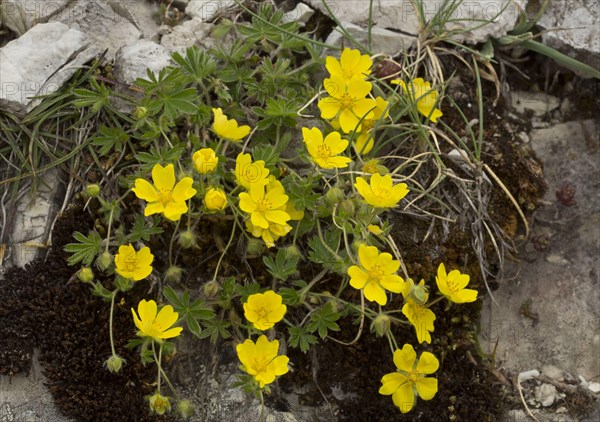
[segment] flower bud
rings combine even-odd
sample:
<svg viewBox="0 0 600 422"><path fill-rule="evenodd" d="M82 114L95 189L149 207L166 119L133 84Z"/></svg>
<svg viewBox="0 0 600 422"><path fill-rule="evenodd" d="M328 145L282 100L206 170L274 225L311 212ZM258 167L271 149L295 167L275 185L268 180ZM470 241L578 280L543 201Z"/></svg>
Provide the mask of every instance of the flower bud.
<svg viewBox="0 0 600 422"><path fill-rule="evenodd" d="M109 269L113 263L113 256L107 251L105 251L98 257L96 261L96 265L101 271L105 271Z"/></svg>
<svg viewBox="0 0 600 422"><path fill-rule="evenodd" d="M340 202L345 198L345 195L343 191L339 188L334 187L329 190L325 195L325 197L328 203L333 204Z"/></svg>
<svg viewBox="0 0 600 422"><path fill-rule="evenodd" d="M246 258L251 259L256 258L262 256L265 251L265 245L263 241L259 239L251 238L253 239L249 239L246 248Z"/></svg>
<svg viewBox="0 0 600 422"><path fill-rule="evenodd" d="M77 275L78 279L83 282L86 283L90 283L94 280L94 275L92 271L89 267L82 267L79 271Z"/></svg>
<svg viewBox="0 0 600 422"><path fill-rule="evenodd" d="M220 286L218 282L214 280L211 281L203 285L203 291L206 297L210 299L216 297L219 292L220 288Z"/></svg>
<svg viewBox="0 0 600 422"><path fill-rule="evenodd" d="M224 192L219 189L211 188L206 191L204 201L205 205L208 210L216 211L223 210L227 207L227 198Z"/></svg>
<svg viewBox="0 0 600 422"><path fill-rule="evenodd" d="M160 395L157 391L154 395L148 397L151 412L159 415L163 415L167 412L171 412L171 405L169 399L169 397Z"/></svg>
<svg viewBox="0 0 600 422"><path fill-rule="evenodd" d="M201 174L208 174L213 173L216 169L219 161L214 150L210 148L204 148L199 150L194 153L192 158L196 171Z"/></svg>
<svg viewBox="0 0 600 422"><path fill-rule="evenodd" d="M384 232L383 231L379 226L375 225L368 225L367 229L368 229L369 232L375 235L380 235Z"/></svg>
<svg viewBox="0 0 600 422"><path fill-rule="evenodd" d="M141 119L145 117L147 113L147 109L148 108L139 106L140 107L136 107L133 114L137 119Z"/></svg>
<svg viewBox="0 0 600 422"><path fill-rule="evenodd" d="M113 355L107 359L104 363L104 364L109 371L113 373L118 373L120 370L122 366L125 361L120 356L116 355Z"/></svg>
<svg viewBox="0 0 600 422"><path fill-rule="evenodd" d="M406 298L413 301L419 305L423 305L427 302L428 298L428 290L423 281L418 285L410 280L409 282L411 286L410 292L408 294Z"/></svg>
<svg viewBox="0 0 600 422"><path fill-rule="evenodd" d="M340 212L341 216L350 216L354 215L355 210L355 206L353 201L350 199L346 199L341 202L340 207Z"/></svg>
<svg viewBox="0 0 600 422"><path fill-rule="evenodd" d="M176 407L176 410L180 417L186 420L190 418L194 413L194 409L192 404L190 400L179 400Z"/></svg>
<svg viewBox="0 0 600 422"><path fill-rule="evenodd" d="M197 246L197 238L193 231L191 230L186 230L179 234L178 238L178 242L181 247L185 249L188 249Z"/></svg>
<svg viewBox="0 0 600 422"><path fill-rule="evenodd" d="M95 197L99 196L101 189L99 185L97 184L87 184L85 188L85 194L89 196L90 197Z"/></svg>
<svg viewBox="0 0 600 422"><path fill-rule="evenodd" d="M285 248L286 257L292 258L295 257L301 257L301 254L297 246L293 245L291 245Z"/></svg>
<svg viewBox="0 0 600 422"><path fill-rule="evenodd" d="M391 325L391 318L387 315L380 312L373 321L371 325L371 331L375 331L377 336L381 337L385 335L389 332Z"/></svg>
<svg viewBox="0 0 600 422"><path fill-rule="evenodd" d="M179 266L171 265L167 270L165 273L164 277L164 281L168 283L179 283L181 280L182 274L182 270Z"/></svg>

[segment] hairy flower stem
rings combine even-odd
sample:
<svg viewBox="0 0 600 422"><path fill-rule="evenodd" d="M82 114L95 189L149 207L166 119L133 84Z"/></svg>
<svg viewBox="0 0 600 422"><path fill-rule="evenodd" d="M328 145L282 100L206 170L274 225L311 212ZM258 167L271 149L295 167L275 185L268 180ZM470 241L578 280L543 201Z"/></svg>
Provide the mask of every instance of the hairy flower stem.
<svg viewBox="0 0 600 422"><path fill-rule="evenodd" d="M110 241L111 230L113 219L114 208L111 208L111 210L109 216L107 231L107 237L105 250L108 254Z"/></svg>
<svg viewBox="0 0 600 422"><path fill-rule="evenodd" d="M156 341L152 340L152 348L153 354L155 361L157 364L157 391L160 395L161 391L161 378L162 370L161 366L162 352L162 345L160 346L159 351L158 357L157 357L155 349L155 342Z"/></svg>
<svg viewBox="0 0 600 422"><path fill-rule="evenodd" d="M109 316L109 333L112 356L117 356L116 353L114 344L113 333L113 320L114 308L115 298L117 293L119 289L116 289L112 292L111 297L111 304Z"/></svg>
<svg viewBox="0 0 600 422"><path fill-rule="evenodd" d="M172 255L172 251L175 238L177 234L180 222L180 219L179 219L176 224L175 228L171 237L169 245L169 265L172 266L173 264Z"/></svg>
<svg viewBox="0 0 600 422"><path fill-rule="evenodd" d="M263 392L261 389L259 393L260 394L261 404L261 408L260 421L263 422L264 422L265 419L264 418L264 397Z"/></svg>
<svg viewBox="0 0 600 422"><path fill-rule="evenodd" d="M233 241L236 230L237 225L235 224L234 223L232 230L229 240L218 261L215 270L212 280L212 281L216 281L219 269L223 259L227 252Z"/></svg>

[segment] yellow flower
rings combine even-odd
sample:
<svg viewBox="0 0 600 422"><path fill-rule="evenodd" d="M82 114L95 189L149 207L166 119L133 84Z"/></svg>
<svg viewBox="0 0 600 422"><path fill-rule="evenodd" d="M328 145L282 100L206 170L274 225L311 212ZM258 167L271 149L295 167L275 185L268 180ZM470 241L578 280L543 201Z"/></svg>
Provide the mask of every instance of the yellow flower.
<svg viewBox="0 0 600 422"><path fill-rule="evenodd" d="M254 327L259 330L266 330L273 327L278 322L282 320L287 309L286 305L282 304L282 297L278 294L271 290L264 293L258 293L249 296L247 302L243 304L244 314L247 320L253 323Z"/></svg>
<svg viewBox="0 0 600 422"><path fill-rule="evenodd" d="M340 126L345 133L355 130L360 131L362 126L359 123L362 118L372 118L372 111L376 106L375 100L365 97L371 92L372 84L359 78L354 78L349 81L338 75L334 75L324 80L324 86L329 96L320 100L318 106L321 112L321 117L325 119L333 119L339 115L339 122Z"/></svg>
<svg viewBox="0 0 600 422"><path fill-rule="evenodd" d="M119 250L114 259L117 274L127 279L138 281L148 277L152 271L152 264L154 257L148 247L144 247L137 252L131 244L119 246Z"/></svg>
<svg viewBox="0 0 600 422"><path fill-rule="evenodd" d="M261 238L264 242L267 247L270 248L275 246L275 242L281 237L285 236L292 230L292 226L288 224L280 225L282 224L269 224L269 229L264 229L259 227L255 227L249 218L245 223L247 229L254 237Z"/></svg>
<svg viewBox="0 0 600 422"><path fill-rule="evenodd" d="M434 322L436 318L435 314L428 308L424 306L428 299L428 294L424 284L424 279L416 287L412 279L408 279L402 292L405 302L402 311L410 323L414 326L419 343L427 342L431 344L431 337L430 332L434 331Z"/></svg>
<svg viewBox="0 0 600 422"><path fill-rule="evenodd" d="M137 335L141 337L150 337L157 342L162 343L164 339L173 338L179 336L183 328L177 327L169 329L177 320L179 316L174 310L171 305L166 305L157 313L157 303L153 300L147 301L142 299L138 305L137 315L133 308L131 308L135 325L139 330Z"/></svg>
<svg viewBox="0 0 600 422"><path fill-rule="evenodd" d="M214 188L209 188L206 192L204 199L204 202L207 209L212 211L223 210L227 207L227 197L223 190Z"/></svg>
<svg viewBox="0 0 600 422"><path fill-rule="evenodd" d="M145 209L144 215L147 216L158 213L162 213L167 219L174 221L179 220L182 214L188 211L186 201L196 194L196 190L192 188L193 180L191 177L184 177L176 184L174 168L172 164L167 165L166 168L157 163L153 168L152 175L154 186L144 179L139 178L135 180L135 186L132 190L138 198L145 200L148 204Z"/></svg>
<svg viewBox="0 0 600 422"><path fill-rule="evenodd" d="M362 125L361 131L356 139L355 146L356 151L361 154L368 154L372 149L374 145L374 138L372 134L372 130L379 121L389 116L389 112L387 110L389 103L380 97L375 98L376 103L376 107L373 111L373 115L369 118L362 119L361 127Z"/></svg>
<svg viewBox="0 0 600 422"><path fill-rule="evenodd" d="M159 415L163 415L166 413L171 411L171 405L169 399L170 398L166 396L162 396L158 391L153 396L148 397L150 409L152 413Z"/></svg>
<svg viewBox="0 0 600 422"><path fill-rule="evenodd" d="M449 300L455 303L462 304L460 303L474 302L477 298L478 293L476 290L464 288L468 285L470 279L469 275L462 274L457 270L453 270L446 274L445 265L441 263L438 270L436 281L439 291Z"/></svg>
<svg viewBox="0 0 600 422"><path fill-rule="evenodd" d="M368 225L367 228L369 232L375 235L380 235L384 232L383 231L379 226L375 225Z"/></svg>
<svg viewBox="0 0 600 422"><path fill-rule="evenodd" d="M339 60L331 56L326 56L326 67L331 76L339 76L348 80L355 78L365 79L371 72L371 67L373 63L371 59L368 55L361 55L359 50L345 48L342 53Z"/></svg>
<svg viewBox="0 0 600 422"><path fill-rule="evenodd" d="M348 145L348 140L341 139L341 135L337 132L333 132L329 134L323 140L323 133L317 128L307 129L309 128L302 128L303 138L309 153L313 161L322 168L328 169L337 168L345 168L352 161L349 157L338 156L345 151Z"/></svg>
<svg viewBox="0 0 600 422"><path fill-rule="evenodd" d="M239 153L236 159L235 175L237 183L250 191L250 187L257 184L265 185L270 182L268 178L269 174L269 170L265 166L265 162L262 160L258 160L253 162L250 154Z"/></svg>
<svg viewBox="0 0 600 422"><path fill-rule="evenodd" d="M434 397L438 390L438 382L436 378L425 377L425 375L434 373L439 367L439 361L431 352L423 352L417 361L416 353L410 344L405 344L402 349L398 349L394 353L393 359L394 363L397 368L397 372L389 373L383 376L381 380L382 384L378 392L383 395L392 395L393 402L399 408L402 413L407 413L413 408L416 402L416 397L415 393L424 400L430 400Z"/></svg>
<svg viewBox="0 0 600 422"><path fill-rule="evenodd" d="M393 186L392 176L387 173L384 177L376 173L371 176L370 185L361 177L357 177L354 186L368 204L374 207L387 208L391 208L397 206L399 201L406 196L409 191L405 183L400 183Z"/></svg>
<svg viewBox="0 0 600 422"><path fill-rule="evenodd" d="M246 339L243 343L236 346L237 355L242 365L243 370L252 375L261 388L268 384L272 383L276 377L287 373L289 369L288 366L289 358L284 355L278 355L279 344L278 340L268 341L266 335L261 335L255 344L251 339Z"/></svg>
<svg viewBox="0 0 600 422"><path fill-rule="evenodd" d="M237 142L249 134L251 129L248 125L239 126L237 121L234 119L228 119L223 113L221 108L212 108L214 118L213 129L217 135L226 140Z"/></svg>
<svg viewBox="0 0 600 422"><path fill-rule="evenodd" d="M269 229L270 224L274 224L285 225L290 218L289 214L280 209L287 203L288 197L285 193L283 187L277 187L267 191L265 185L253 185L248 193L244 192L239 194L239 205L241 209L251 215L250 219L253 225L258 228Z"/></svg>
<svg viewBox="0 0 600 422"><path fill-rule="evenodd" d="M204 148L199 150L194 153L192 159L196 170L201 174L208 174L214 172L217 167L218 161L219 161L214 150L210 148Z"/></svg>
<svg viewBox="0 0 600 422"><path fill-rule="evenodd" d="M429 82L425 82L422 78L417 78L410 83L410 87L403 81L399 79L393 80L390 82L393 84L400 84L405 94L409 95L412 101L416 101L418 111L423 115L435 123L443 114L439 109L435 108L435 104L437 100L438 94L436 90L432 90Z"/></svg>
<svg viewBox="0 0 600 422"><path fill-rule="evenodd" d="M351 266L348 270L348 274L351 278L350 285L357 289L364 289L365 298L370 301L374 301L383 306L387 303L386 290L396 293L400 293L404 287L404 280L399 276L396 273L400 265L399 261L393 260L392 255L388 253L380 253L375 246L368 246L361 244L358 250L359 262L359 266Z"/></svg>

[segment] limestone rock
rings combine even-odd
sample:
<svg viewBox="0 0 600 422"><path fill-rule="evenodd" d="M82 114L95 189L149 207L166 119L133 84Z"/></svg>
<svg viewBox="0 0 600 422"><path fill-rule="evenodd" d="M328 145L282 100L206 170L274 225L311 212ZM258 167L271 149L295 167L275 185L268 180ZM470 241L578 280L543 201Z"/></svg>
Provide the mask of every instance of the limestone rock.
<svg viewBox="0 0 600 422"><path fill-rule="evenodd" d="M214 18L226 12L237 4L232 0L190 0L185 11L190 17L197 18L205 22L211 21Z"/></svg>
<svg viewBox="0 0 600 422"><path fill-rule="evenodd" d="M193 19L185 22L180 25L174 27L171 33L164 35L161 40L161 45L169 50L174 51L184 52L186 48L195 45L207 48L215 47L216 40L210 37L210 33L215 25L205 22L198 18L193 18Z"/></svg>
<svg viewBox="0 0 600 422"><path fill-rule="evenodd" d="M3 0L0 9L0 13L2 18L2 22L10 29L19 35L22 35L38 23L45 23L57 13L66 8L71 0L36 1L26 0Z"/></svg>
<svg viewBox="0 0 600 422"><path fill-rule="evenodd" d="M315 11L310 7L303 3L298 3L294 9L284 14L282 21L284 23L293 22L297 22L302 25L308 22L310 18L314 15Z"/></svg>
<svg viewBox="0 0 600 422"><path fill-rule="evenodd" d="M142 39L130 45L125 46L117 52L114 73L119 80L126 83L132 83L138 78L146 78L146 68L154 72L158 72L165 67L174 64L169 53L165 47L148 40Z"/></svg>
<svg viewBox="0 0 600 422"><path fill-rule="evenodd" d="M87 40L84 33L57 22L53 23L38 24L19 38L10 42L0 50L0 105L16 113L23 113L32 101L31 97L54 92L60 88L59 83L47 83L50 77L63 69L62 77L70 77L78 68L70 65L71 60L82 50L87 46Z"/></svg>
<svg viewBox="0 0 600 422"><path fill-rule="evenodd" d="M393 56L408 48L416 41L416 37L395 32L377 27L373 27L371 33L371 48L373 52L387 54ZM368 30L354 24L347 22L341 22L343 28L355 38L359 42L365 45L368 43ZM341 45L343 36L342 32L336 28L327 38L326 43L333 45ZM348 41L344 39L344 44L348 46Z"/></svg>
<svg viewBox="0 0 600 422"><path fill-rule="evenodd" d="M558 396L557 388L553 385L545 383L535 388L535 397L536 401L543 405L541 406L548 407L554 403Z"/></svg>
<svg viewBox="0 0 600 422"><path fill-rule="evenodd" d="M542 36L543 42L560 50L564 53L581 61L595 68L600 70L600 3L596 0L563 0L549 2L546 11L537 24L543 29Z"/></svg>
<svg viewBox="0 0 600 422"><path fill-rule="evenodd" d="M368 0L327 0L326 5L320 0L307 0L308 4L326 14L332 14L340 21L352 23L366 29L368 24L369 10L372 3L371 16L375 29L398 32L416 37L419 33L420 27L420 20L412 0L388 0L384 2L372 2ZM525 5L525 0L483 0L476 2L462 2L453 12L450 21L446 24L445 29L454 33L450 36L455 41L473 44L486 41L489 37L501 37L513 28L517 20L519 7ZM422 0L425 14L425 20L431 20L445 3L438 0ZM490 24L482 25L482 20L489 20ZM373 53L381 52L372 46Z"/></svg>

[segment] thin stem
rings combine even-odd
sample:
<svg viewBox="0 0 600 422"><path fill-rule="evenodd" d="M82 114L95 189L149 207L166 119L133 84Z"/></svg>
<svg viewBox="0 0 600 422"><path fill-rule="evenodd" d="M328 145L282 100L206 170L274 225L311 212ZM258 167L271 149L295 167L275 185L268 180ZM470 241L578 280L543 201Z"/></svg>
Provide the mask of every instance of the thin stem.
<svg viewBox="0 0 600 422"><path fill-rule="evenodd" d="M216 281L217 275L221 265L222 261L233 241L237 225L235 224L234 223L232 230L229 240L218 261L215 270L212 280L212 281Z"/></svg>
<svg viewBox="0 0 600 422"><path fill-rule="evenodd" d="M176 226L171 237L169 245L169 265L171 266L173 265L172 254L173 247L174 241L178 231L179 226L181 219L179 219L176 224Z"/></svg>
<svg viewBox="0 0 600 422"><path fill-rule="evenodd" d="M112 292L111 299L111 304L109 318L109 332L111 351L113 356L116 356L115 345L114 347L113 330L113 320L114 308L115 298L118 291L118 289L116 289Z"/></svg>

